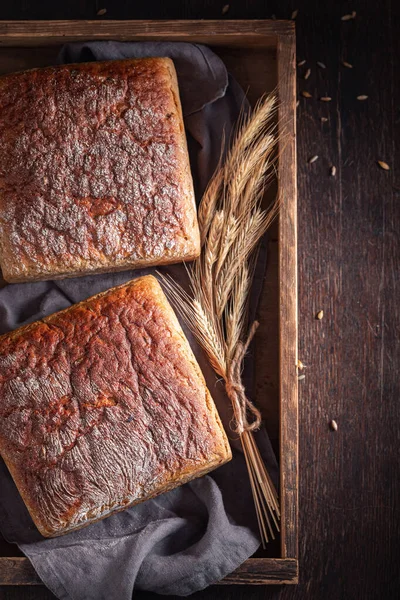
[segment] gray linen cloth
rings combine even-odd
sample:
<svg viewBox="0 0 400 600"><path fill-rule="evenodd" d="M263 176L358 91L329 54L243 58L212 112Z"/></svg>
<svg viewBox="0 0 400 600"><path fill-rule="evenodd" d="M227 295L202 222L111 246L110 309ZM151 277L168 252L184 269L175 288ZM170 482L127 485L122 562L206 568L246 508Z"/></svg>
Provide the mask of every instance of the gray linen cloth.
<svg viewBox="0 0 400 600"><path fill-rule="evenodd" d="M44 539L36 529L4 464L0 460L0 528L6 540L16 543L32 563L45 584L59 598L65 600L126 600L131 598L134 588L169 595L188 595L217 581L236 568L259 547L259 539L253 503L244 460L238 441L232 438L234 456L231 462L210 474L156 498L73 533L54 539ZM242 89L228 74L222 61L207 47L182 43L134 43L95 42L65 45L60 54L60 62L73 62L151 56L171 56L177 69L197 200L199 199L219 159L223 130L228 137L240 110L246 101ZM147 269L55 281L8 285L0 291L0 334L69 306L99 292L153 270ZM227 430L232 416L229 401L199 348L186 330ZM259 441L269 470L275 480L277 473L276 461L265 432L260 432ZM181 264L162 269L181 281L185 270ZM263 272L261 267L253 292L252 307L254 312Z"/></svg>

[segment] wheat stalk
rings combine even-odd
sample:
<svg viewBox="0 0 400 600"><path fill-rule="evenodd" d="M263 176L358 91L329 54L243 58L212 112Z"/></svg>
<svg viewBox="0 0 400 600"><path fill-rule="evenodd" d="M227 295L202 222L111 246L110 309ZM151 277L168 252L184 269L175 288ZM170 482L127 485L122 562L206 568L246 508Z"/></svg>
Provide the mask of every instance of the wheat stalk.
<svg viewBox="0 0 400 600"><path fill-rule="evenodd" d="M215 213L210 225L208 237L204 252L204 263L198 263L203 267L201 281L204 295L206 296L208 306L213 307L213 268L218 259L222 228L223 228L224 214L224 210L220 210Z"/></svg>
<svg viewBox="0 0 400 600"><path fill-rule="evenodd" d="M277 102L275 94L261 97L257 103L253 111L247 115L242 114L238 124L236 137L227 158L227 162L236 160L239 162L243 154L248 147L253 145L260 137L265 136L266 132L273 132L275 129L275 125L271 118L274 114Z"/></svg>
<svg viewBox="0 0 400 600"><path fill-rule="evenodd" d="M221 151L218 164L213 176L210 181L202 198L198 211L198 219L201 241L201 245L203 246L210 225L215 212L215 208L223 192L224 172L224 168L222 165L222 160L224 151L225 139L225 133L223 133L221 143Z"/></svg>
<svg viewBox="0 0 400 600"><path fill-rule="evenodd" d="M218 317L222 316L232 291L232 287L243 263L245 263L257 244L259 240L265 232L270 221L268 217L269 213L257 209L251 216L250 214L248 221L244 221L238 231L235 239L235 243L232 244L221 269L216 278L216 294L217 298L216 305L216 309Z"/></svg>
<svg viewBox="0 0 400 600"><path fill-rule="evenodd" d="M232 360L235 350L244 330L245 322L245 316L247 305L247 297L250 281L250 275L249 268L246 262L242 262L238 275L234 281L232 294L230 303L227 308L225 316L226 338L226 349L228 360Z"/></svg>
<svg viewBox="0 0 400 600"><path fill-rule="evenodd" d="M253 433L261 424L261 415L256 406L247 398L241 379L241 370L244 356L256 330L258 323L253 323L246 334L248 296L252 281L255 252L259 241L279 211L279 198L266 210L260 207L264 192L275 171L277 139L274 121L276 102L275 96L271 95L260 99L251 115L241 114L235 136L222 165L222 159L202 199L198 214L203 249L201 255L188 269L190 295L170 278L161 276L168 293L205 352L214 370L225 382L227 394L232 403L234 419L232 428L239 434L247 466L263 545L274 535L274 529L279 530L279 509L278 496L260 455Z"/></svg>
<svg viewBox="0 0 400 600"><path fill-rule="evenodd" d="M224 168L219 168L216 172L210 182L202 199L198 212L198 219L202 245L204 244L205 238L208 232L210 224L214 215L215 209L223 189Z"/></svg>

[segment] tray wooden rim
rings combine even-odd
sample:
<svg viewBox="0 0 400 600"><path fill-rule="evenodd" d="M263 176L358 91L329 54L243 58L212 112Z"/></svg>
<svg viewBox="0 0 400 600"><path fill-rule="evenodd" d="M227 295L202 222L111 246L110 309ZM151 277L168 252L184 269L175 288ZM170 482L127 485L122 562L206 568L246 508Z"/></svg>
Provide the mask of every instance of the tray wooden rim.
<svg viewBox="0 0 400 600"><path fill-rule="evenodd" d="M285 559L265 558L250 558L244 562L241 566L218 583L217 585L238 585L294 584L298 583L298 563L297 559L289 558ZM23 557L0 557L0 586L13 586L17 585L26 586L34 586L43 585L42 581L35 571L33 566L27 558Z"/></svg>
<svg viewBox="0 0 400 600"><path fill-rule="evenodd" d="M202 35L213 38L213 44L227 42L240 44L247 38L253 45L260 45L266 47L276 47L278 40L294 43L295 35L294 21L274 20L127 20L66 20L48 21L40 20L24 21L6 20L0 22L0 45L4 46L39 45L49 45L49 42L60 43L76 40L113 39L117 36L119 40L134 38L138 40L164 35L176 40L188 39L195 34L199 42Z"/></svg>
<svg viewBox="0 0 400 600"><path fill-rule="evenodd" d="M205 21L185 20L167 21L63 20L59 21L0 21L0 46L44 46L66 42L92 39L145 39L166 37L176 40L189 40L196 35L196 41L218 45L244 45L277 48L278 94L280 99L279 122L285 124L285 142L280 150L279 163L279 185L285 192L280 215L279 234L280 328L280 409L281 485L282 537L281 558L250 558L219 584L298 584L298 412L297 355L297 196L296 173L296 129L295 30L293 21L243 20L209 20ZM0 585L40 585L41 581L29 560L23 557L0 557Z"/></svg>

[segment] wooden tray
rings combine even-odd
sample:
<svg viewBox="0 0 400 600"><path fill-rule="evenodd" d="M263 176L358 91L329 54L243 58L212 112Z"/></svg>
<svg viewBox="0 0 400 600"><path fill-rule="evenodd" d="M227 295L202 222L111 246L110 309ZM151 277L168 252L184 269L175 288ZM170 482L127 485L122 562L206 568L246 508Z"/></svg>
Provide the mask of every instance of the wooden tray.
<svg viewBox="0 0 400 600"><path fill-rule="evenodd" d="M133 41L142 40L167 40L196 42L209 45L221 58L248 94L251 102L276 88L280 98L279 121L286 130L279 157L279 185L283 193L283 203L278 223L272 228L269 245L269 260L260 312L261 325L257 334L260 343L256 344L256 378L257 402L263 411L271 439L279 441L282 522L281 526L280 545L272 542L266 551L260 551L223 580L222 584L267 584L298 583L298 488L298 411L297 388L297 239L296 212L295 71L295 41L294 22L288 21L0 21L0 73L9 72L54 64L60 45L70 41L105 40ZM16 546L7 544L3 539L0 543L0 585L36 585L41 583L29 560L17 554Z"/></svg>

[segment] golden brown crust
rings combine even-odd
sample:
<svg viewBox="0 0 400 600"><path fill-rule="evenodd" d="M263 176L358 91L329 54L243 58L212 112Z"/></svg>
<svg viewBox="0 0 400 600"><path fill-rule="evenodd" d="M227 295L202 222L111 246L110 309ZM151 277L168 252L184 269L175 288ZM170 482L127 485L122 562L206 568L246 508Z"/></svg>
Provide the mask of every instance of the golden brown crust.
<svg viewBox="0 0 400 600"><path fill-rule="evenodd" d="M146 276L112 289L37 322L0 337L0 451L40 533L48 537L60 535L159 494L222 464L231 458L229 444L195 358L174 314L155 277Z"/></svg>
<svg viewBox="0 0 400 600"><path fill-rule="evenodd" d="M38 69L0 77L0 260L4 278L11 282L67 277L190 260L199 255L200 247L195 203L176 75L172 61L168 57L87 63Z"/></svg>

